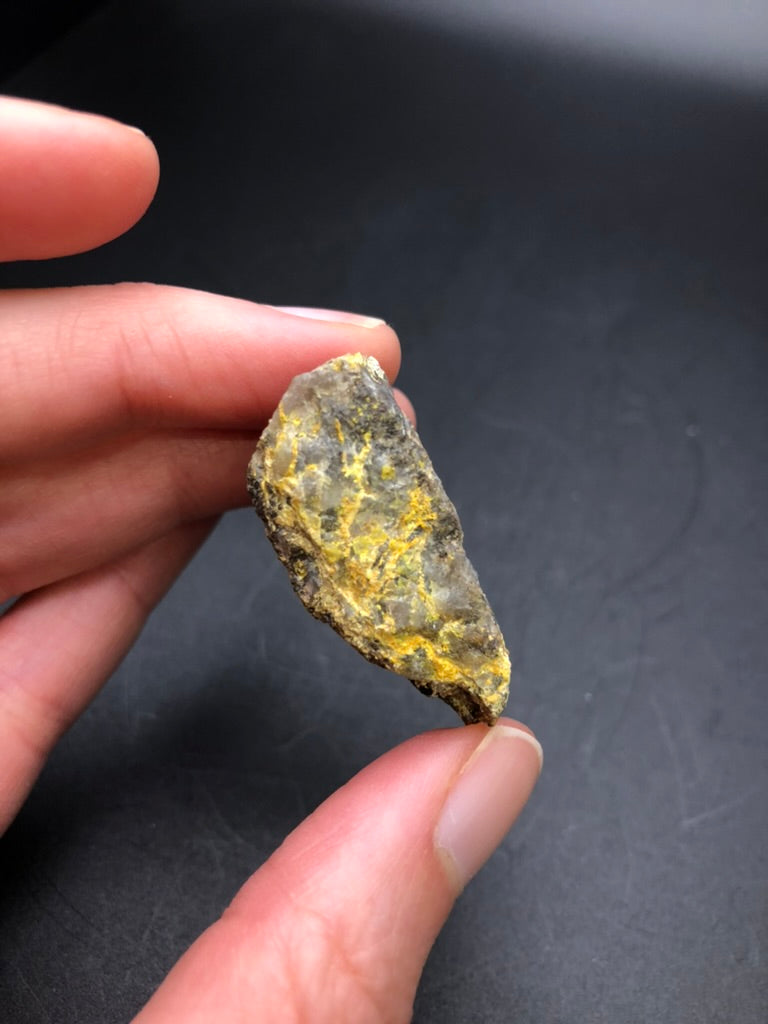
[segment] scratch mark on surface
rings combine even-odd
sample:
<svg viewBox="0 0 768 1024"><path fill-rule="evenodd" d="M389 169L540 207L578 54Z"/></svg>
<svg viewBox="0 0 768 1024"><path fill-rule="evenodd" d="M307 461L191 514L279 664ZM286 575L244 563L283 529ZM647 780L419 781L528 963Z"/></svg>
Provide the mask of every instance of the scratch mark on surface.
<svg viewBox="0 0 768 1024"><path fill-rule="evenodd" d="M645 612L641 610L640 615L638 638L635 653L619 664L633 670L623 698L621 706L613 727L613 734L616 735L621 729L642 676L643 668L655 665L655 658L646 654L648 641L648 624Z"/></svg>
<svg viewBox="0 0 768 1024"><path fill-rule="evenodd" d="M550 917L547 904L543 898L540 897L536 899L536 907L539 919L542 925L546 940L547 947L551 949L556 948L556 943L555 932Z"/></svg>
<svg viewBox="0 0 768 1024"><path fill-rule="evenodd" d="M48 917L70 937L86 946L90 946L90 936L75 930L48 904L34 888L30 888L28 893L44 914ZM49 876L41 871L41 879L49 885L58 898L59 906L68 909L87 926L90 933L94 933L98 936L103 936L103 930L87 917L59 888Z"/></svg>
<svg viewBox="0 0 768 1024"><path fill-rule="evenodd" d="M489 426L499 430L513 432L518 434L527 440L544 442L552 450L558 452L570 463L575 463L577 454L574 447L543 424L531 421L521 421L512 417L508 417L485 411L478 411L477 415L479 419Z"/></svg>
<svg viewBox="0 0 768 1024"><path fill-rule="evenodd" d="M655 695L649 694L649 703L657 720L660 735L667 750L674 774L679 810L679 819L681 823L689 817L685 795L683 772L675 743L666 717Z"/></svg>
<svg viewBox="0 0 768 1024"><path fill-rule="evenodd" d="M29 983L24 973L17 963L15 966L19 978L24 988L29 992L35 1003L40 1009L44 1016L46 1022L52 1022L53 1018L37 993Z"/></svg>
<svg viewBox="0 0 768 1024"><path fill-rule="evenodd" d="M756 930L751 923L747 922L747 930L749 938L748 945L748 961L751 966L755 968L761 968L763 959L761 942Z"/></svg>
<svg viewBox="0 0 768 1024"><path fill-rule="evenodd" d="M246 837L236 829L234 825L225 817L214 795L205 781L203 777L198 777L196 780L199 793L209 808L216 822L221 828L223 832L240 844L249 848L250 844Z"/></svg>
<svg viewBox="0 0 768 1024"><path fill-rule="evenodd" d="M705 822L713 818L726 814L747 802L757 791L757 787L752 787L736 797L722 802L695 815L687 816L681 820L681 827L686 830L692 829Z"/></svg>
<svg viewBox="0 0 768 1024"><path fill-rule="evenodd" d="M627 827L627 823L623 813L619 809L619 815L618 819L620 834L625 853L626 867L622 897L622 901L629 906L636 870L636 863L633 849L629 839L629 835Z"/></svg>
<svg viewBox="0 0 768 1024"><path fill-rule="evenodd" d="M608 586L603 596L604 601L617 594L629 589L665 562L682 543L690 532L700 512L706 481L706 475L703 451L700 443L691 439L688 444L692 452L693 484L688 502L678 523L655 552L638 565L631 569Z"/></svg>
<svg viewBox="0 0 768 1024"><path fill-rule="evenodd" d="M147 943L149 937L152 932L160 914L161 909L166 901L160 899L154 901L150 915L139 939L138 945L139 949L143 950ZM131 973L134 965L130 965Z"/></svg>

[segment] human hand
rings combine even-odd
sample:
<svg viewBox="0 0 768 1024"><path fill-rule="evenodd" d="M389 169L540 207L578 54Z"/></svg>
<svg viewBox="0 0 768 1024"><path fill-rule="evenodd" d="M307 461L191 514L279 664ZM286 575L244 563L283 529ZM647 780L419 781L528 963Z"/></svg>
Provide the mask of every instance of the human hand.
<svg viewBox="0 0 768 1024"><path fill-rule="evenodd" d="M376 355L391 376L397 372L399 353L396 335L382 323L337 313L338 322L310 319L244 301L177 288L130 284L114 286L0 292L0 601L26 594L0 621L0 831L7 824L35 778L49 748L96 691L131 644L149 612L224 510L247 502L245 468L260 431L293 375L354 348ZM120 234L141 216L157 188L158 164L153 144L141 133L108 120L34 103L0 100L0 260L42 258L82 251Z"/></svg>
<svg viewBox="0 0 768 1024"><path fill-rule="evenodd" d="M338 354L355 350L375 355L392 379L400 362L396 336L384 323L341 313L293 312L183 289L140 284L0 293L0 601L24 594L0 620L0 830L9 824L53 744L92 697L133 642L148 614L224 510L247 502L243 473L257 436L292 376ZM539 748L525 728L508 722L492 730L476 727L436 732L408 742L372 765L317 810L255 874L223 917L194 944L141 1014L140 1021L406 1021L423 960L460 887L495 847L527 799L539 771ZM80 252L116 237L140 217L154 194L159 169L154 148L145 135L108 120L18 100L0 99L0 259L35 259Z"/></svg>

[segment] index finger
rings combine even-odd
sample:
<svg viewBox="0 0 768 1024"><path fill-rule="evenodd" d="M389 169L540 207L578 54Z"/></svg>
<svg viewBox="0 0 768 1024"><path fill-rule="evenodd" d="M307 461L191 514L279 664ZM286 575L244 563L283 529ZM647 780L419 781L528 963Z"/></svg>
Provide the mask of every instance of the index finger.
<svg viewBox="0 0 768 1024"><path fill-rule="evenodd" d="M273 411L292 377L336 356L355 351L376 357L391 380L396 376L401 356L397 336L382 320L340 312L286 310L188 289L146 284L123 284L6 292L0 296L0 392L3 396L0 458L17 458L44 448L48 452L126 429L175 429L260 430Z"/></svg>

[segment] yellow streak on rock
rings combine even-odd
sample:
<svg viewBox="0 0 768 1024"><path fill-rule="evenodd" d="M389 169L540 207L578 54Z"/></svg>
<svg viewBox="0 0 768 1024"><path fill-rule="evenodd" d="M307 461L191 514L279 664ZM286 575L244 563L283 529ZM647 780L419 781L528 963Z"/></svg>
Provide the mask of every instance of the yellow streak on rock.
<svg viewBox="0 0 768 1024"><path fill-rule="evenodd" d="M348 482L348 489L339 502L333 540L324 536L320 507L284 500L276 517L280 528L293 535L304 533L313 543L312 557L323 562L334 586L323 594L325 609L339 621L344 621L350 633L355 633L356 624L338 610L340 606L351 607L360 618L360 633L366 634L377 607L381 620L375 630L383 652L395 671L407 675L416 658L421 663L432 682L459 683L465 678L460 667L445 652L454 632L451 622L445 623L434 637L397 629L391 614L385 613L377 603L383 589L423 606L426 621L436 627L443 617L424 577L422 554L436 516L430 495L418 485L410 489L396 529L390 532L378 522L358 524L358 517L365 514L365 506L375 501L367 483L374 471L369 459L373 443L369 432L365 433L361 448L350 457L344 452L342 471ZM278 407L279 428L275 449L289 443L292 457L283 478L272 483L289 499L301 490L297 468L300 433L308 428ZM510 672L506 651L488 662L488 671L504 678ZM346 443L342 426L338 418L333 422L340 445ZM379 472L385 481L395 476L394 467L386 465ZM316 464L309 464L302 472L318 471ZM312 424L311 432L315 436L320 424Z"/></svg>

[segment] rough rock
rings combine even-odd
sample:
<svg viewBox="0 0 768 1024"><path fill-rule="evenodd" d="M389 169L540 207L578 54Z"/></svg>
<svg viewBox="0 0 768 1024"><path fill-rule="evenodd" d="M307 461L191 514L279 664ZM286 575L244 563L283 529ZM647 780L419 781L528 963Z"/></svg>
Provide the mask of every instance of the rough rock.
<svg viewBox="0 0 768 1024"><path fill-rule="evenodd" d="M464 549L460 522L411 423L403 416L377 360L357 354L337 358L293 380L259 441L248 468L248 488L269 537L301 600L313 615L327 623L369 660L410 679L422 692L442 698L456 710L465 723L496 721L508 697L510 664L503 638Z"/></svg>

